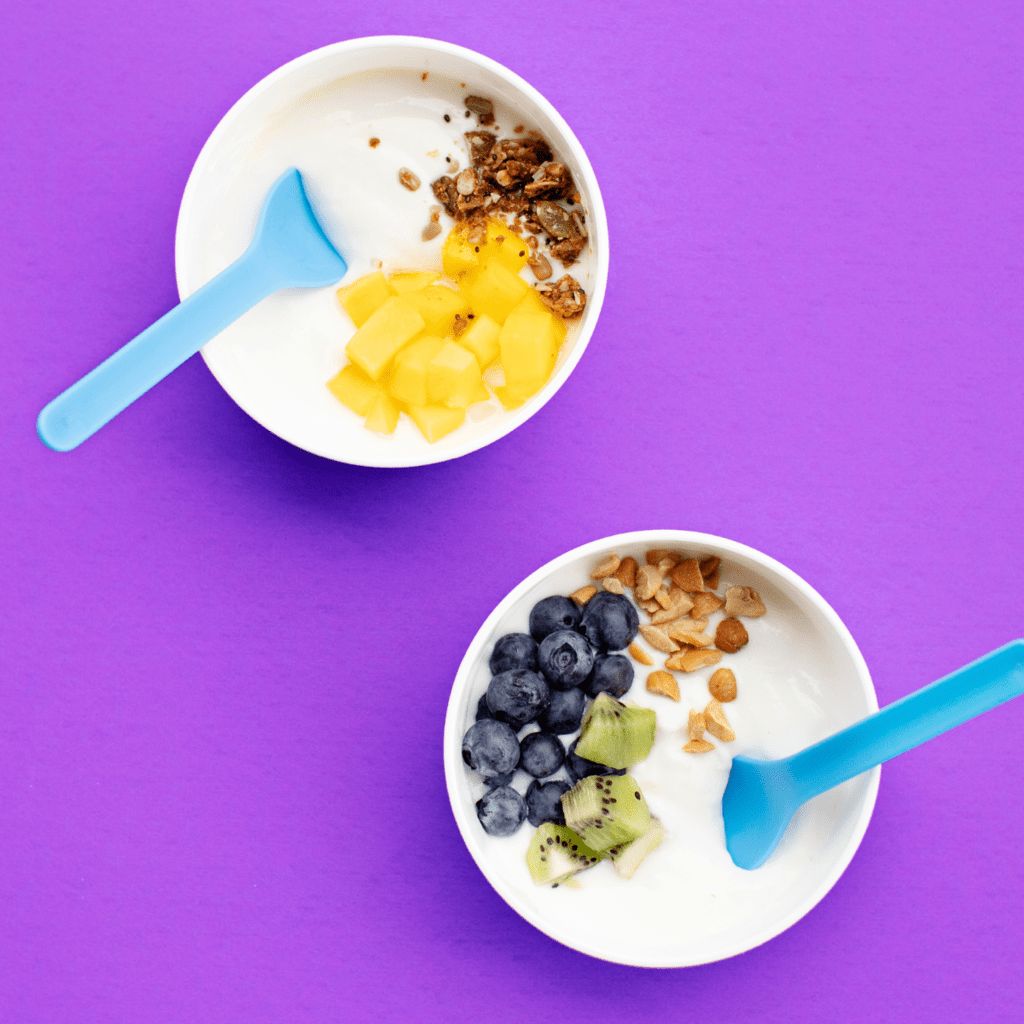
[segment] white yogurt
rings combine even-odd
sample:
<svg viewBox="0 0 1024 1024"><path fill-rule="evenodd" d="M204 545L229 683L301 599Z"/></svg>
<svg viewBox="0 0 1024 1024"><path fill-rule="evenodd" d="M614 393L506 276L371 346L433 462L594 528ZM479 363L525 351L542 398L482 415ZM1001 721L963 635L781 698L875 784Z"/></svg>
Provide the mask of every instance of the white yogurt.
<svg viewBox="0 0 1024 1024"><path fill-rule="evenodd" d="M657 737L649 757L629 771L668 833L663 843L645 859L631 880L622 879L607 862L577 875L583 889L534 885L524 859L534 828L527 823L511 838L488 837L476 821L481 852L519 910L557 938L584 950L619 962L669 966L705 962L736 952L738 937L755 938L738 948L748 948L780 931L779 920L796 919L809 908L801 903L827 877L856 827L867 795L878 780L868 773L814 799L798 812L779 847L763 867L751 872L735 867L726 849L721 804L732 756L742 753L773 757L790 754L863 717L870 709L846 680L827 640L818 610L764 578L723 560L719 593L731 584L754 585L769 609L765 617L743 620L751 639L736 655L725 655L720 664L692 674L673 673L680 685L680 703L645 691L646 674L664 666L665 656L637 639L655 661L650 668L635 662L635 683L623 699L657 711ZM529 610L537 600L556 593L565 595L590 582L582 569L566 567L521 599L495 628L474 671L463 715L464 731L474 721L476 705L489 681L488 659L496 639L510 632L527 632ZM738 697L723 707L738 739L726 744L709 736L715 751L697 755L683 753L689 709L702 710L710 699L707 682L718 667L730 667L737 677ZM463 768L466 798L474 802L487 790L477 773ZM512 784L523 794L531 779L521 770ZM631 555L643 564L643 550L616 550L620 556ZM711 617L710 634L724 614ZM602 555L594 555L586 564L595 566Z"/></svg>
<svg viewBox="0 0 1024 1024"><path fill-rule="evenodd" d="M442 213L442 235L426 243L420 238L436 201L430 186L440 175L471 165L463 133L478 128L476 117L466 118L462 83L433 73L424 81L416 71L352 74L315 90L266 117L257 131L245 133L207 170L202 217L205 223L198 251L198 283L207 280L238 258L252 238L260 206L271 184L290 166L299 167L316 216L350 268L342 284L374 271L442 270L441 245L453 222ZM271 295L207 345L203 354L220 379L243 380L248 411L275 431L312 451L339 446L322 441L345 434L354 462L366 446L427 444L409 418L403 416L394 435L367 435L361 419L331 395L325 385L347 362L344 349L355 329L330 289L292 289ZM470 407L469 421L438 445L455 444L468 432L491 430L495 421L510 417L495 399ZM495 98L496 125L486 129L514 138L514 128L530 121ZM594 271L592 254L585 253L572 272L587 289ZM401 185L397 175L404 166L420 177L421 186L413 192ZM573 323L557 364L563 365L580 327Z"/></svg>

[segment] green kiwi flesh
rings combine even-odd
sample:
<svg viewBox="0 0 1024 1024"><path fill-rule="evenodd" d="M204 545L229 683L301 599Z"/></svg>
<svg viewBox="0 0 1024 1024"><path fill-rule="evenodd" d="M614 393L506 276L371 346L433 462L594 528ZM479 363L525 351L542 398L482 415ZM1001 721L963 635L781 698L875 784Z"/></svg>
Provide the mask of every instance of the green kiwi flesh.
<svg viewBox="0 0 1024 1024"><path fill-rule="evenodd" d="M613 847L630 843L648 831L651 821L650 812L637 783L628 775L616 776L589 776L582 779L570 790L562 795L562 806L567 826L580 835L585 843L602 855Z"/></svg>
<svg viewBox="0 0 1024 1024"><path fill-rule="evenodd" d="M570 884L575 873L594 866L603 856L587 845L579 835L567 827L545 822L537 830L530 842L526 857L527 864L534 882L539 885L548 884L553 886L564 883Z"/></svg>
<svg viewBox="0 0 1024 1024"><path fill-rule="evenodd" d="M656 712L651 709L624 705L604 692L594 700L583 721L576 752L580 757L617 769L628 768L644 760L649 754L654 742L656 726Z"/></svg>
<svg viewBox="0 0 1024 1024"><path fill-rule="evenodd" d="M624 878L628 879L632 877L636 870L647 855L660 845L665 836L665 830L657 818L652 817L649 828L640 836L631 842L612 847L606 854L610 857L618 873Z"/></svg>

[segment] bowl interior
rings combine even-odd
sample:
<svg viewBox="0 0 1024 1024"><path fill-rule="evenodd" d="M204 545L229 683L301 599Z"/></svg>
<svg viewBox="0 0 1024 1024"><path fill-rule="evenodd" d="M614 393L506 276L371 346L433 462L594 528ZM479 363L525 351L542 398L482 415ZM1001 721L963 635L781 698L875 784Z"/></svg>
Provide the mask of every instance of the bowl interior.
<svg viewBox="0 0 1024 1024"><path fill-rule="evenodd" d="M335 298L335 288L285 290L267 298L203 348L204 360L233 399L264 426L296 445L338 461L377 466L420 465L456 457L497 439L531 416L558 390L582 354L600 311L607 272L607 230L601 197L584 151L560 116L534 88L490 59L450 44L405 37L383 37L342 42L296 59L259 83L229 111L203 148L186 187L177 227L176 266L180 295L186 297L239 256L251 239L260 206L272 182L291 165L299 168L316 214L349 266L346 284L381 266L384 271L441 269L441 244L447 231L428 243L419 237L436 202L429 184L451 167L445 156L469 164L463 132L477 128L476 119L464 119L463 96L474 93L493 99L500 137L512 136L515 127L538 130L573 173L587 217L591 245L571 271L588 292L588 305L581 319L572 322L552 378L542 391L518 410L504 411L496 399L471 407L464 426L431 445L405 416L393 435L375 434L330 394L325 385L345 363L344 347L354 329ZM410 167L423 183L414 193L398 185L399 168Z"/></svg>
<svg viewBox="0 0 1024 1024"><path fill-rule="evenodd" d="M687 966L718 960L750 949L789 927L820 900L847 866L867 826L878 787L878 768L812 800L798 812L778 849L761 869L750 873L733 866L725 847L720 805L733 754L783 756L814 742L878 709L867 668L846 628L820 596L784 566L740 544L701 534L670 531L623 535L584 546L550 563L518 586L492 613L471 644L454 683L446 720L445 767L454 814L470 852L489 881L516 911L551 937L585 953L618 963L658 967ZM725 708L738 739L699 756L682 752L688 709L705 707L712 667L687 676L676 672L682 696L679 704L645 691L646 674L664 665L655 651L655 666L638 670L627 699L658 711L658 733L651 756L631 771L669 836L627 882L604 863L578 876L583 889L534 886L523 859L533 828L527 823L511 838L486 836L476 818L475 803L486 790L480 778L461 762L461 741L491 677L486 663L495 640L509 632L527 631L529 609L544 596L569 593L590 582L589 573L604 554L632 555L643 565L645 550L656 547L722 557L720 596L733 583L755 587L769 610L763 618L745 620L750 644L718 665L734 669L740 695ZM520 771L514 784L522 793L530 778Z"/></svg>

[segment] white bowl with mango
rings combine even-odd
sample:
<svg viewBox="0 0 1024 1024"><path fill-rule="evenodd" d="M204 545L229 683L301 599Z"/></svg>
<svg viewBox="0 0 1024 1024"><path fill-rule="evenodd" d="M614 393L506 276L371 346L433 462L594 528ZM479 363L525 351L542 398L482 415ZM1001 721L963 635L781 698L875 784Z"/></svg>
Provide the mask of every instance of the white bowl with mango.
<svg viewBox="0 0 1024 1024"><path fill-rule="evenodd" d="M185 298L243 251L266 188L289 165L299 168L314 212L350 268L334 288L283 291L266 300L208 344L201 353L217 380L241 407L269 430L301 448L337 461L383 467L424 465L461 456L501 438L538 411L566 381L590 341L603 303L608 267L607 223L598 185L583 148L551 104L517 75L482 55L447 43L411 37L377 37L334 44L294 60L255 85L223 118L200 153L185 190L178 222L175 252L179 291ZM486 178L498 165L505 192L486 195ZM564 268L558 266L552 241L570 246ZM488 133L491 139L486 171L478 146ZM533 151L537 166L511 159ZM448 180L448 202L432 183ZM477 182L475 193L463 187L467 177Z"/></svg>

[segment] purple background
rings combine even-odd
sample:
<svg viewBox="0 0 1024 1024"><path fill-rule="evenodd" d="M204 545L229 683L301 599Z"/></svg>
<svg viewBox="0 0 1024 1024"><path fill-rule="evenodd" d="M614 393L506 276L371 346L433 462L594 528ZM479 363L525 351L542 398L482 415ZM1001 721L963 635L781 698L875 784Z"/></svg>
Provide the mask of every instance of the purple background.
<svg viewBox="0 0 1024 1024"><path fill-rule="evenodd" d="M1011 1021L1022 1005L1022 700L1000 709L887 766L867 839L843 878L813 913L768 945L733 960L691 970L649 971L606 965L562 947L525 924L488 886L463 847L448 806L440 758L444 706L460 656L489 610L522 577L567 548L613 532L650 527L694 528L741 540L781 559L821 591L853 630L884 704L1022 634L1022 429L1024 13L1018 0L653 3L626 16L611 2L518 7L436 3L56 2L7 7L0 51L3 223L0 306L4 504L0 676L0 1019L6 1022L516 1021L553 1013L574 1020ZM459 461L418 470L376 471L333 464L290 447L245 417L196 357L76 453L55 455L35 440L33 420L44 403L175 303L172 249L177 207L192 161L224 111L259 78L303 52L344 38L390 32L435 36L476 48L525 76L561 110L587 149L603 187L613 238L609 296L588 354L558 397L511 437Z"/></svg>

